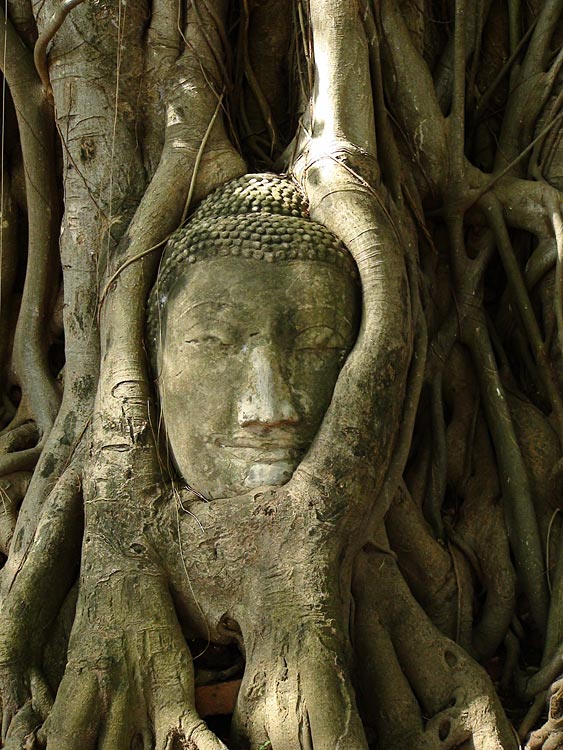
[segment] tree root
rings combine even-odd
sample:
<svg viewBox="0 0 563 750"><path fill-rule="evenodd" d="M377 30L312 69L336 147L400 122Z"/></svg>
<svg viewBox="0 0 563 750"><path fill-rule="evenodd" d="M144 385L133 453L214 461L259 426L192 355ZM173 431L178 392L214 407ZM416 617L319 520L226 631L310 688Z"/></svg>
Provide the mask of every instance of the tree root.
<svg viewBox="0 0 563 750"><path fill-rule="evenodd" d="M26 560L11 587L7 588L2 605L3 627L0 633L0 685L3 709L3 722L2 737L6 737L9 729L12 737L21 738L33 729L34 724L44 720L52 702L42 671L42 655L51 624L57 615L77 572L77 562L82 526L81 520L79 458L75 458L54 488L49 506L42 518L37 530L33 556ZM29 713L29 703L33 706L33 712Z"/></svg>
<svg viewBox="0 0 563 750"><path fill-rule="evenodd" d="M77 612L69 647L69 661L51 713L38 735L40 747L50 750L74 750L78 745L83 750L128 750L137 742L143 747L164 750L181 747L196 750L219 750L226 747L205 725L195 712L192 659L180 629L165 583L158 574L128 570L127 561L123 569L98 578L99 571L86 563L85 569L92 575L81 588ZM97 549L103 560L107 560L100 537L87 544L86 556ZM129 603L121 609L123 617L116 616L119 601ZM131 595L137 604L133 608Z"/></svg>
<svg viewBox="0 0 563 750"><path fill-rule="evenodd" d="M457 640L456 635L463 636L462 642L468 641L472 622L471 604L473 589L470 572L466 564L461 571L461 581L456 581L452 558L447 549L434 538L420 510L412 500L405 486L398 491L386 517L386 527L392 550L397 554L399 567L418 601L436 627L451 638ZM458 606L458 588L462 584L462 602L461 612Z"/></svg>
<svg viewBox="0 0 563 750"><path fill-rule="evenodd" d="M3 18L0 36L7 46L7 54L10 64L5 72L16 110L23 157L25 164L26 194L29 232L27 269L21 305L16 328L13 350L13 366L22 389L29 400L40 432L46 435L50 430L59 407L60 395L48 363L48 341L42 328L42 323L49 313L52 303L53 275L57 270L56 239L59 212L57 191L55 185L53 114L47 103L29 51L20 41L10 21Z"/></svg>
<svg viewBox="0 0 563 750"><path fill-rule="evenodd" d="M435 629L412 598L393 561L368 545L357 559L353 588L356 605L355 630L357 642L365 646L357 666L359 689L366 716L375 716L375 726L380 744L390 749L416 746L430 750L453 748L470 739L477 750L506 750L515 747L514 735L505 717L493 687L485 673L465 652Z"/></svg>
<svg viewBox="0 0 563 750"><path fill-rule="evenodd" d="M19 508L24 498L32 476L31 472L22 471L17 473L5 475L0 478L0 552L7 556L9 551L11 540L15 529Z"/></svg>
<svg viewBox="0 0 563 750"><path fill-rule="evenodd" d="M526 750L561 750L563 747L563 680L558 680L551 685L548 701L548 718L541 728L533 732L530 736L526 744Z"/></svg>

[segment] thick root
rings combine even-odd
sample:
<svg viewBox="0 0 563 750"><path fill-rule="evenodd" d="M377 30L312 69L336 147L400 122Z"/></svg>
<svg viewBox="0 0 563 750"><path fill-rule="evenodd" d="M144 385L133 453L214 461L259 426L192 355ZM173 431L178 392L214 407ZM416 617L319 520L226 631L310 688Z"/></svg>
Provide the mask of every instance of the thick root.
<svg viewBox="0 0 563 750"><path fill-rule="evenodd" d="M411 595L392 558L368 547L357 562L354 589L357 609L355 627L357 641L363 644L364 652L358 665L360 691L366 712L375 717L375 729L387 750L416 746L430 750L450 750L471 739L475 750L508 750L515 747L514 736L487 675L461 648L444 636L432 625Z"/></svg>
<svg viewBox="0 0 563 750"><path fill-rule="evenodd" d="M81 594L69 648L69 661L51 713L38 734L39 746L50 750L128 750L135 748L163 750L182 748L193 750L219 750L226 747L206 726L195 711L192 659L177 621L164 583L157 576L118 575L99 583L95 590ZM118 605L119 600L130 602L126 608ZM115 616L121 610L123 617Z"/></svg>
<svg viewBox="0 0 563 750"><path fill-rule="evenodd" d="M354 692L346 664L346 643L336 634L340 631L328 622L323 626L315 625L310 615L294 620L294 626L286 629L283 618L248 643L246 669L233 720L233 747L242 750L256 750L266 747L283 750L367 750L368 745L356 705Z"/></svg>
<svg viewBox="0 0 563 750"><path fill-rule="evenodd" d="M526 744L526 750L561 750L563 747L563 678L553 683L550 691L550 695L548 703L548 716L546 721L541 728L533 732L530 736Z"/></svg>

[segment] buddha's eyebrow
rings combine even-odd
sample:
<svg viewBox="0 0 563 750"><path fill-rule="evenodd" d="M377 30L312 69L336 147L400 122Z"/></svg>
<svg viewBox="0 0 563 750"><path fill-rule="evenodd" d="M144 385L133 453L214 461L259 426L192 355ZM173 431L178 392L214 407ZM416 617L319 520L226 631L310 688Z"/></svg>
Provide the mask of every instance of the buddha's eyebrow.
<svg viewBox="0 0 563 750"><path fill-rule="evenodd" d="M207 306L211 307L214 311L220 311L226 308L237 308L234 304L228 302L215 300L203 300L201 301L195 302L184 309L184 314L190 313L197 310L203 306L207 307Z"/></svg>
<svg viewBox="0 0 563 750"><path fill-rule="evenodd" d="M352 319L347 316L337 316L334 311L334 307L326 306L310 305L304 304L299 309L296 316L298 324L298 328L306 329L311 327L324 326L336 329L343 326L347 329L353 329ZM311 312L327 316L322 323L315 320L311 323ZM303 315L303 322L301 326L299 324L300 320Z"/></svg>

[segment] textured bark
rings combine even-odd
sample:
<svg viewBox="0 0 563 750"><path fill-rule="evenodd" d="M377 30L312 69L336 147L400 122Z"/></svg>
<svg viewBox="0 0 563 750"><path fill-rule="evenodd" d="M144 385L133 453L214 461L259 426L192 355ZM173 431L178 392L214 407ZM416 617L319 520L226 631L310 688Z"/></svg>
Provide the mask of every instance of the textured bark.
<svg viewBox="0 0 563 750"><path fill-rule="evenodd" d="M2 747L191 750L311 750L421 747L436 750L470 746L484 750L517 747L512 722L534 750L563 748L561 685L563 571L561 510L563 425L563 222L561 204L563 2L425 1L418 5L381 0L244 0L56 2L9 1L0 20L0 66L3 72L0 195L0 551ZM205 196L234 177L258 171L285 172L302 187L313 218L346 244L358 267L362 289L362 324L317 435L288 483L206 503L167 464L157 394L144 349L146 304L164 244ZM208 681L242 677L229 735L221 738L198 717L194 691L200 674Z"/></svg>

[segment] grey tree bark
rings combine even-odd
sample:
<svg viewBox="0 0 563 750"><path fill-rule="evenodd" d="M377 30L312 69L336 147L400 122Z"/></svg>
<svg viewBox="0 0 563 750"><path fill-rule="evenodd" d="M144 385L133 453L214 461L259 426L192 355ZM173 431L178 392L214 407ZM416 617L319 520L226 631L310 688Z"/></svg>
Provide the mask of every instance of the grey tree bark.
<svg viewBox="0 0 563 750"><path fill-rule="evenodd" d="M561 212L563 12L561 0L396 3L390 0L130 0L105 2L7 0L0 22L0 61L3 77L0 257L0 552L0 689L4 748L214 750L220 747L285 750L396 748L514 748L521 737L533 750L563 748L561 491L563 423L563 221ZM157 407L144 347L146 301L167 239L211 191L243 173L267 171L290 174L309 200L311 217L344 241L358 266L362 287L362 325L313 446L286 485L222 502L204 502L163 475L155 438ZM201 634L223 654L243 653L245 664L228 738L204 722L196 707L196 679L211 670L190 649ZM237 674L240 656L209 679Z"/></svg>

